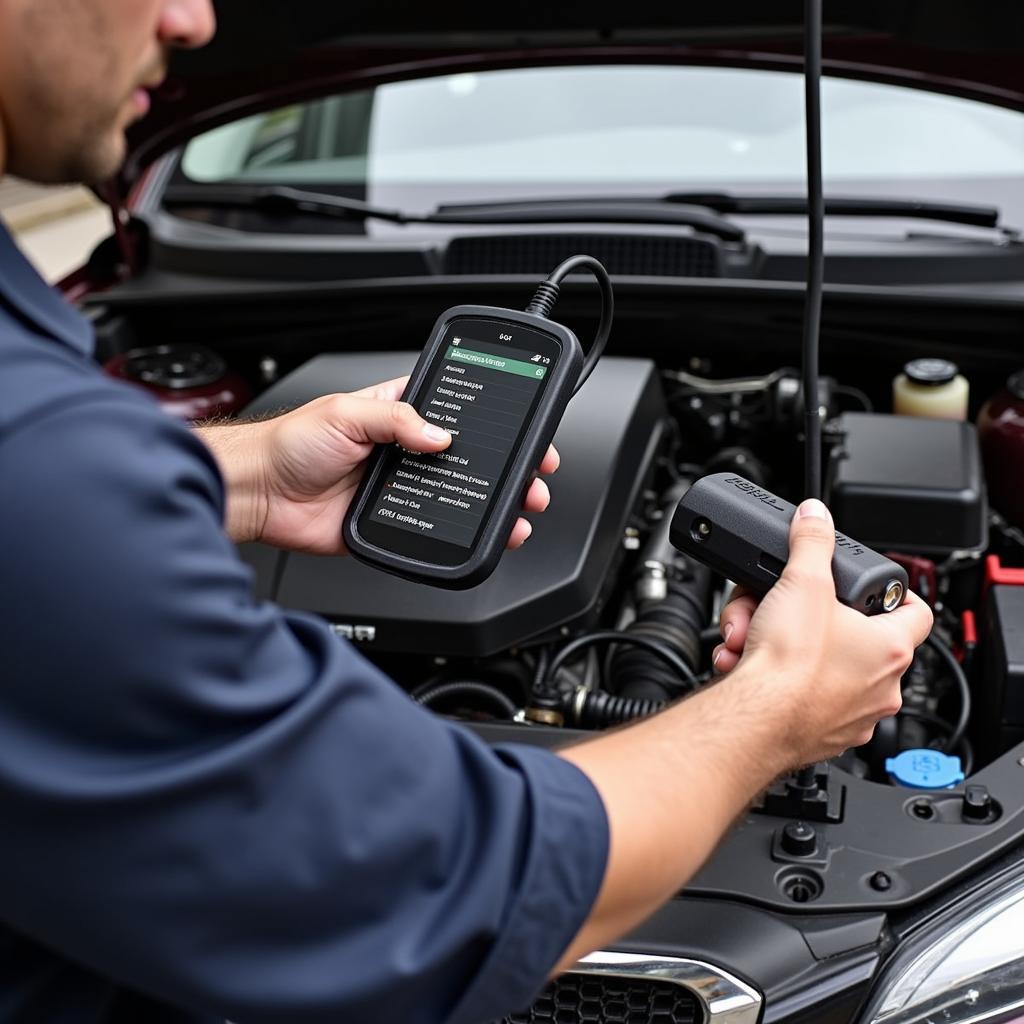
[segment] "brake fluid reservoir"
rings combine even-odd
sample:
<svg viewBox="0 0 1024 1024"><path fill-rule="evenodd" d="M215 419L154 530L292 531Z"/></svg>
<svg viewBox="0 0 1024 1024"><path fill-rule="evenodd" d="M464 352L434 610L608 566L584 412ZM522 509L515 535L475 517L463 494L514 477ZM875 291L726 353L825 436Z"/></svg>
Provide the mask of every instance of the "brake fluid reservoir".
<svg viewBox="0 0 1024 1024"><path fill-rule="evenodd" d="M957 365L945 359L931 358L921 358L905 364L904 371L893 379L893 406L895 414L947 419L965 420L967 416L969 386L966 378L959 374Z"/></svg>

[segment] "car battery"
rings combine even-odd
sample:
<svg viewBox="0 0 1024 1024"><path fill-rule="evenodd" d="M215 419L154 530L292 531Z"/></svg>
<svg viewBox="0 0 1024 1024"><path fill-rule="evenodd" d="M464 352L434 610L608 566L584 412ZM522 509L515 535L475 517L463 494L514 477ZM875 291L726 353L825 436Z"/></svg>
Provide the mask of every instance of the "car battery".
<svg viewBox="0 0 1024 1024"><path fill-rule="evenodd" d="M986 610L986 647L981 718L989 735L998 734L1000 752L1024 741L1024 570L1002 569L993 555L987 568L987 577L992 583L987 587ZM994 582L1001 579L1015 582Z"/></svg>

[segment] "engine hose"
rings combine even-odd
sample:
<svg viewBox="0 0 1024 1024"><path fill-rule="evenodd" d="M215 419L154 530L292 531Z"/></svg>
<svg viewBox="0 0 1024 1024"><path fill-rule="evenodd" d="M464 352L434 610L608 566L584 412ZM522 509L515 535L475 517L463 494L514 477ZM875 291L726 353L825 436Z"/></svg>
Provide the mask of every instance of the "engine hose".
<svg viewBox="0 0 1024 1024"><path fill-rule="evenodd" d="M674 652L695 671L699 668L701 651L700 634L706 618L706 601L710 588L710 572L699 565L693 579L668 582L664 599L644 602L638 606L637 617L625 630L626 635L648 637ZM643 648L623 647L615 651L610 665L610 688L620 695L646 699L665 700L679 693L679 678Z"/></svg>
<svg viewBox="0 0 1024 1024"><path fill-rule="evenodd" d="M510 720L514 718L518 710L512 700L505 694L496 688L484 683L468 680L460 680L440 683L421 692L414 693L413 698L415 702L429 708L444 698L459 696L482 698L491 704L490 710L498 712L498 716Z"/></svg>
<svg viewBox="0 0 1024 1024"><path fill-rule="evenodd" d="M674 692L678 693L684 685L683 680L687 681L691 686L696 686L696 678L687 663L681 659L675 651L641 634L631 634L627 631L613 630L601 630L578 637L564 646L551 661L547 669L547 677L542 686L535 689L534 696L546 690L549 694L557 691L557 677L559 669L580 651L594 644L612 642L637 646L647 649L656 658L672 669L672 677L675 681Z"/></svg>
<svg viewBox="0 0 1024 1024"><path fill-rule="evenodd" d="M696 674L701 660L701 633L707 624L712 582L711 571L699 563L690 561L672 547L668 539L669 526L679 500L689 483L683 483L670 491L658 522L641 555L641 568L635 589L636 618L625 628L626 635L644 636L671 650ZM646 700L665 701L679 695L679 678L647 649L623 646L615 650L609 663L608 688L620 696Z"/></svg>
<svg viewBox="0 0 1024 1024"><path fill-rule="evenodd" d="M959 692L959 715L947 740L947 749L953 749L961 742L970 721L971 709L971 693L964 671L948 646L934 634L930 634L924 642L939 654L948 669Z"/></svg>
<svg viewBox="0 0 1024 1024"><path fill-rule="evenodd" d="M563 695L562 700L566 724L575 727L597 729L607 727L651 716L666 706L664 701L628 698L597 690L589 690L581 687Z"/></svg>

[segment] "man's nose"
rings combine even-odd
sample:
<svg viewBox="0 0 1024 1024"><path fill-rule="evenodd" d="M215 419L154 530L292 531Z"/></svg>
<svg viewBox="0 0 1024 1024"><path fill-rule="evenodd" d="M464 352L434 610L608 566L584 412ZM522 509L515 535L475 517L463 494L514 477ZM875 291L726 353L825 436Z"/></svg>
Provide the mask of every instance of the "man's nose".
<svg viewBox="0 0 1024 1024"><path fill-rule="evenodd" d="M200 47L209 42L213 35L216 27L215 17L211 0L167 0L162 7L158 31L159 40L166 45L184 48Z"/></svg>

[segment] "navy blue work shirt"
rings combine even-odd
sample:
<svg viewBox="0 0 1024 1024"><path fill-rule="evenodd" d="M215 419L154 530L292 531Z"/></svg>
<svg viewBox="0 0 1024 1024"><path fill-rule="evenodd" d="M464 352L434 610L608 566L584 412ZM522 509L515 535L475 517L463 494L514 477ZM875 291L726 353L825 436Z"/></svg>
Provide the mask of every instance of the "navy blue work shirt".
<svg viewBox="0 0 1024 1024"><path fill-rule="evenodd" d="M105 377L91 358L90 324L39 279L0 224L0 1020L7 1022L190 1021L477 1024L528 1004L585 918L603 878L608 844L605 810L590 781L573 764L524 745L490 749L467 731L425 712L318 619L253 600L250 575L223 532L224 491L214 460L200 441L143 392Z"/></svg>

